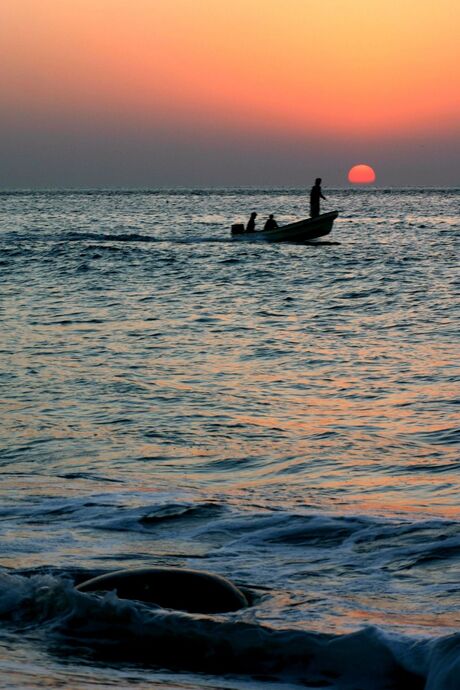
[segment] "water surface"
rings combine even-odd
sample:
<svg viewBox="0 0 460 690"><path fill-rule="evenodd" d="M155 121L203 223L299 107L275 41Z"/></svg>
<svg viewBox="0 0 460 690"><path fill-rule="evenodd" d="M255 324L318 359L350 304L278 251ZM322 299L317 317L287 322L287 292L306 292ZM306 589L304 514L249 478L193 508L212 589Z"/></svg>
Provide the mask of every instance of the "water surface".
<svg viewBox="0 0 460 690"><path fill-rule="evenodd" d="M389 688L407 688L409 681L429 690L452 689L458 653L460 530L459 486L458 253L460 192L428 190L330 191L324 209L341 211L327 242L305 245L234 242L228 228L257 209L260 220L273 211L281 224L307 215L307 194L298 190L165 190L150 192L24 192L0 194L0 367L2 423L0 530L2 538L0 589L1 636L6 650L0 658L3 687L143 688L262 687L268 674L274 687ZM111 569L159 564L200 568L225 575L255 593L255 604L250 609L209 619L148 610L142 605L75 593L72 583ZM191 640L204 639L211 658L220 643L236 650L233 658L191 669L185 654L173 662L144 650L137 658L119 653L147 638L152 648L165 636L165 625L181 648ZM110 629L117 659L109 658L103 643Z"/></svg>

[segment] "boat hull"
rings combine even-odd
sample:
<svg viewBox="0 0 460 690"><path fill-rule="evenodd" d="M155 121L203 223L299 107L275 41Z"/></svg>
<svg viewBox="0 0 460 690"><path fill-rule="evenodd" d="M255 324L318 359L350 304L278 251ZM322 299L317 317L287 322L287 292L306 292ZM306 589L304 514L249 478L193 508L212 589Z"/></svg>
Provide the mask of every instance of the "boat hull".
<svg viewBox="0 0 460 690"><path fill-rule="evenodd" d="M267 231L245 232L236 234L232 234L232 238L239 241L242 240L246 241L261 240L271 242L308 242L327 235L331 232L334 220L338 217L338 211L322 214L314 218L305 219Z"/></svg>

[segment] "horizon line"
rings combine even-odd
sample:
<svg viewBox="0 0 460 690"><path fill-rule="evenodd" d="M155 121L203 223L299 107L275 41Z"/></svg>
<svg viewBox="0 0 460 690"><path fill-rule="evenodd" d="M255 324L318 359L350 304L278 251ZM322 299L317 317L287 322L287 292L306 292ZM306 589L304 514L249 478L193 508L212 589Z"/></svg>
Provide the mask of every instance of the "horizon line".
<svg viewBox="0 0 460 690"><path fill-rule="evenodd" d="M209 186L190 186L182 185L170 186L128 186L60 187L0 187L0 194L58 193L140 193L175 192L190 192L251 191L286 191L299 192L309 188L311 183L301 186L256 185L228 186L223 185ZM460 191L460 186L430 185L404 185L394 186L386 185L382 186L366 184L357 184L348 186L324 186L331 191L412 191L416 190L427 191Z"/></svg>

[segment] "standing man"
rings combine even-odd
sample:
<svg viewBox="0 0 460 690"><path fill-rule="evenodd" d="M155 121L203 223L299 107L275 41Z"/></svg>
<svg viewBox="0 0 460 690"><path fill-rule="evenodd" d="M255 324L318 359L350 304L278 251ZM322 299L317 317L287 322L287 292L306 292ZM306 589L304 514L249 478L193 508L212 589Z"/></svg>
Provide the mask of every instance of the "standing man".
<svg viewBox="0 0 460 690"><path fill-rule="evenodd" d="M312 218L316 217L320 215L320 199L326 200L326 197L322 193L321 186L322 178L316 178L315 185L311 188L310 197L310 215Z"/></svg>

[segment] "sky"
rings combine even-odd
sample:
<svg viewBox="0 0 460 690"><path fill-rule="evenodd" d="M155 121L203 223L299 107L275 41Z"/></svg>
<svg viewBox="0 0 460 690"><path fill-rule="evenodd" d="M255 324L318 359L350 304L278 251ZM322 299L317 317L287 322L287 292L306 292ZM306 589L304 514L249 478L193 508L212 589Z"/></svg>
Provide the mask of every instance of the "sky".
<svg viewBox="0 0 460 690"><path fill-rule="evenodd" d="M354 164L365 163L375 168L378 186L460 186L460 2L454 0L204 0L0 0L0 188L228 186L309 186L313 177L322 176L325 186L348 187L347 172Z"/></svg>

